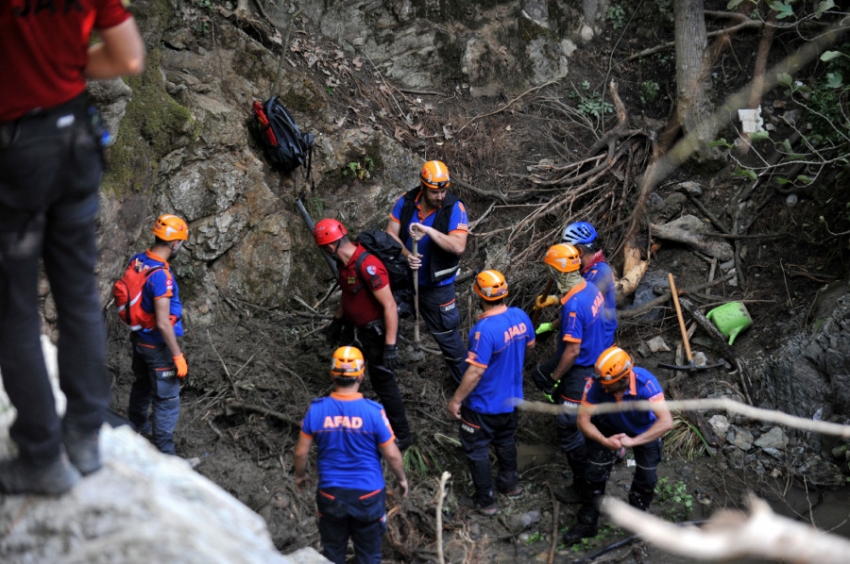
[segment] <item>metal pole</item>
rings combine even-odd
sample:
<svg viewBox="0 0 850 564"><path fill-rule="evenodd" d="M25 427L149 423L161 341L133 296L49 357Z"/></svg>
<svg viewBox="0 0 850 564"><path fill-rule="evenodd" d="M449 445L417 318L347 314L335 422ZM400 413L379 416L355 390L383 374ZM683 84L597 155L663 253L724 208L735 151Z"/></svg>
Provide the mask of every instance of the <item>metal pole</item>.
<svg viewBox="0 0 850 564"><path fill-rule="evenodd" d="M297 198L295 202L298 210L303 220L307 226L312 236L315 225L313 221L300 198ZM333 259L325 253L321 253L333 274L334 280L338 280L339 274L335 263Z"/></svg>

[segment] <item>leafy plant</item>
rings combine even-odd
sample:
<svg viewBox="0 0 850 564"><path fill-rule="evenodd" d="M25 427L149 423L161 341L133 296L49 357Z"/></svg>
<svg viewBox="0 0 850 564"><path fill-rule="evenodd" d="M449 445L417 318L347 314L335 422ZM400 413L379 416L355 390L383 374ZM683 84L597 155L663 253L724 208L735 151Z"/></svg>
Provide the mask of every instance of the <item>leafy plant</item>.
<svg viewBox="0 0 850 564"><path fill-rule="evenodd" d="M639 91L639 98L644 106L655 100L659 92L660 88L658 83L653 81L645 81L640 84Z"/></svg>
<svg viewBox="0 0 850 564"><path fill-rule="evenodd" d="M687 484L682 481L672 481L666 477L660 479L657 484L655 491L659 505L665 506L665 516L668 520L676 522L687 519L693 508L693 496L687 490Z"/></svg>
<svg viewBox="0 0 850 564"><path fill-rule="evenodd" d="M619 29L625 26L627 22L627 15L623 7L619 4L612 4L608 9L606 13L605 19L609 21L613 29Z"/></svg>
<svg viewBox="0 0 850 564"><path fill-rule="evenodd" d="M675 18L673 6L673 0L655 0L655 4L658 11L662 18L668 22L673 23Z"/></svg>
<svg viewBox="0 0 850 564"><path fill-rule="evenodd" d="M591 91L591 84L587 81L583 81L581 87L581 91L575 89L569 94L569 98L578 99L577 111L582 115L588 117L592 116L599 120L603 118L605 114L613 113L614 109L612 104L604 100L598 91Z"/></svg>
<svg viewBox="0 0 850 564"><path fill-rule="evenodd" d="M528 535L527 539L523 542L528 545L531 545L541 541L545 540L545 536L540 531L536 531Z"/></svg>
<svg viewBox="0 0 850 564"><path fill-rule="evenodd" d="M343 176L347 176L350 174L359 180L369 179L371 177L371 173L374 169L374 160L368 156L365 156L362 164L358 161L353 161L348 163L342 172Z"/></svg>

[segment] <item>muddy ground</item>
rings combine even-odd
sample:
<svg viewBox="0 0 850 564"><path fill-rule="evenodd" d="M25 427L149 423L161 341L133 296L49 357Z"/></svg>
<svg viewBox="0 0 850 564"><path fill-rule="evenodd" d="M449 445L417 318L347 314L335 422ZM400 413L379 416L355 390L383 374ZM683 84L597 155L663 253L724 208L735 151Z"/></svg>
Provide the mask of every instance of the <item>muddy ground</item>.
<svg viewBox="0 0 850 564"><path fill-rule="evenodd" d="M304 305L273 311L234 299L221 303L213 328L194 327L189 314L183 346L190 366L176 438L178 454L202 460L197 470L265 517L276 546L285 553L304 546L319 547L313 495L294 491L292 456L301 419L311 399L329 392L328 360L332 351L320 331L338 301L338 293L319 303L332 285L328 282ZM499 496L500 514L485 518L457 506L457 496L472 489L458 441L458 423L446 414L445 368L438 354L429 354L425 362L413 363L399 373L399 383L418 442L404 454L412 491L406 500L390 497L385 562L435 562L435 517L441 473L452 473L442 519L447 562L545 562L553 537L572 523L577 505L561 505L555 523L552 489L571 482L564 459L556 450L552 417L523 411L518 430L524 495L516 501ZM706 309L733 299L745 301L755 324L735 342L735 352L746 360L778 347L783 336L803 328L823 283L845 275L840 245L817 229L824 203L803 196L793 208L766 184L752 194L757 216L747 233L771 236L745 240L745 287L720 284L696 302ZM452 141L423 139L409 141L417 153L446 160L455 175L473 187L521 191L528 185L514 177L546 157L562 164L576 158L613 124L611 115L594 129L569 121L557 122L534 95L505 110L507 99L473 99L463 95L462 84L446 83L442 95L417 94L434 108L420 117L425 127L439 132L439 123L465 123L470 117L493 113ZM618 247L638 194L624 174L639 175L639 163L629 163L633 170L614 170L598 184L609 186L610 202L600 206L592 197L542 217L532 235L510 242L503 230L517 224L553 196L541 193L517 205L501 204L457 183L455 189L466 200L474 226L462 267L465 274L481 269L509 241L512 254L530 249L532 258L505 267L511 290L510 304L527 309L545 282L539 262L547 245L540 233L554 233L568 220L591 219L603 234L608 254ZM713 458L700 449L700 440L680 421L675 432L682 432L682 447L668 451L660 473L665 480L652 512L674 521L700 520L721 507L740 508L745 490L776 500L776 506L827 528L844 517L818 517L816 506L824 492L799 493L798 485L781 470L774 479L731 466L719 449ZM611 69L609 57L617 36L600 37L572 65L570 79L540 94L573 105L570 96L585 80L601 93L607 81L616 77L630 118L646 127L648 117L663 122L671 113L672 71L658 59L645 59ZM656 190L660 217L670 219L689 213L707 219L690 200L673 197L676 181L695 180L703 187L702 204L723 221L730 222L730 206L745 184L726 169L708 174L682 168ZM639 364L653 370L666 388L675 376L675 392L688 399L716 394L741 396L737 378L723 370L684 375L656 367L658 362L675 362L675 352L636 357ZM688 248L666 242L651 251L651 271L675 274L680 288L694 287L707 281L712 266ZM676 315L669 301L651 317L622 320L617 338L619 345L632 352L659 334L674 350L680 337ZM128 337L116 323L110 330L110 360L115 380L114 409L125 414L132 377ZM718 97L740 85L739 70L752 67L757 37L739 37L717 63L726 82L718 83ZM558 547L554 562L571 562L628 535L608 527L595 539L575 550ZM611 554L619 562L680 562L634 543ZM477 313L467 280L458 286L465 335ZM632 470L623 463L612 476L608 492L625 500ZM648 80L660 84L662 95L651 103L641 104L637 85ZM698 329L692 345L712 362L719 357ZM667 38L646 33L630 39L633 52ZM555 343L549 338L529 354L529 366L551 352ZM343 114L348 102L345 85L337 89L336 103ZM525 529L517 519L536 511L541 517ZM413 332L410 320L402 322L401 333L408 346ZM527 400L543 399L530 383L525 389ZM640 236L645 248L662 241L646 239L645 223ZM318 185L318 193L332 202L335 194ZM591 217L582 217L583 205L593 203ZM847 492L831 492L830 499L846 500ZM437 349L426 334L425 347ZM374 398L366 381L363 392Z"/></svg>

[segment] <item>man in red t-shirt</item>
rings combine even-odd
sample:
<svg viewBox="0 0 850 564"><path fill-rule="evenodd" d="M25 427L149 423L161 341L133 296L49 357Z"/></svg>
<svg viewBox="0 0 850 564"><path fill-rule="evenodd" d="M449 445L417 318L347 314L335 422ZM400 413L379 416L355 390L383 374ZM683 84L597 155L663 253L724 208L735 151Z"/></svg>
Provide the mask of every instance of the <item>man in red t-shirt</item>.
<svg viewBox="0 0 850 564"><path fill-rule="evenodd" d="M405 450L413 441L394 370L402 366L396 342L398 326L398 315L397 306L389 285L389 276L383 263L359 244L351 241L344 226L335 219L323 219L314 226L314 238L320 249L339 263L339 284L342 291L341 302L328 329L329 339L339 342L345 321L357 329L357 338L367 363L372 387L379 396L396 437L399 450ZM353 332L349 331L342 339L341 345L353 345Z"/></svg>
<svg viewBox="0 0 850 564"><path fill-rule="evenodd" d="M5 0L0 3L0 138L0 366L3 384L18 415L9 433L18 447L18 458L0 461L0 493L58 495L72 487L81 476L100 469L99 432L109 400L109 379L105 369L105 334L95 276L97 254L95 227L97 218L99 183L103 167L102 143L104 135L96 111L85 94L86 79L104 79L142 71L145 47L134 21L119 0ZM58 358L60 386L67 398L67 410L60 424L41 349L38 283L40 258L43 262L58 313ZM91 31L97 31L101 41L90 45Z"/></svg>

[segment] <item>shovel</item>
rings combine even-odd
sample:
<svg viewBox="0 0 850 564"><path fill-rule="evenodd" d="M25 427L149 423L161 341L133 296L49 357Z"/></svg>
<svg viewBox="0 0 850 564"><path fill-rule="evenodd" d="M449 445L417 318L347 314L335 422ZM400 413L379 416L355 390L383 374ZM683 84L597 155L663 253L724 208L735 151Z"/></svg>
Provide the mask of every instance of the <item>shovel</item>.
<svg viewBox="0 0 850 564"><path fill-rule="evenodd" d="M413 272L414 298L414 310L415 314L414 329L413 351L409 359L412 362L418 362L424 360L425 356L422 346L420 335L419 291L418 270ZM412 245L412 254L418 255L418 241L413 238Z"/></svg>
<svg viewBox="0 0 850 564"><path fill-rule="evenodd" d="M687 330L683 316L673 275L672 273L668 273L668 279L681 333L688 364L683 366L672 364L662 363L658 363L659 367L667 368L680 371L689 371L706 370L721 367L723 363L699 366L695 365L689 341Z"/></svg>

